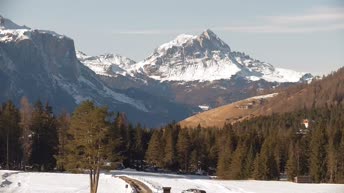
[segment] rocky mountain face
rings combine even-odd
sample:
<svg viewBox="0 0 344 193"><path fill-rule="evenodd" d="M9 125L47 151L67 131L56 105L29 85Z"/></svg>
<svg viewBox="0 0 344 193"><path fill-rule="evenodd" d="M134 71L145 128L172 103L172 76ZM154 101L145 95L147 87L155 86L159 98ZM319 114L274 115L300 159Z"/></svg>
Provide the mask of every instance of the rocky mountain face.
<svg viewBox="0 0 344 193"><path fill-rule="evenodd" d="M110 64L115 68L110 72L104 73L99 73L95 70L110 87L123 89L134 88L159 95L186 105L215 107L259 94L263 91L272 89L278 87L284 87L301 82L308 82L314 77L308 73L296 72L292 70L277 68L272 65L252 58L244 53L234 51L211 30L207 30L197 36L181 34L173 40L158 47L154 51L151 55L142 61L135 63L133 62L129 64L125 62L119 63L111 60L103 61L97 67ZM82 56L78 58L87 66L91 66L94 62L84 60ZM105 56L97 56L93 58L102 58ZM94 66L90 69L96 69Z"/></svg>
<svg viewBox="0 0 344 193"><path fill-rule="evenodd" d="M148 126L156 126L165 123L174 119L178 120L190 114L190 110L183 106L179 106L170 101L158 100L153 102L145 99L152 98L149 94L133 90L117 90L109 87L91 70L77 59L73 40L68 37L49 31L31 29L27 27L18 25L7 19L0 16L0 100L5 101L10 99L18 103L21 97L26 96L30 101L34 102L39 99L49 102L58 111L65 110L72 111L81 101L89 99L100 105L106 105L115 111L122 111L127 113L130 121L139 122ZM109 55L104 58L122 62L128 62L127 65L133 64L130 60ZM113 70L116 68L109 66Z"/></svg>

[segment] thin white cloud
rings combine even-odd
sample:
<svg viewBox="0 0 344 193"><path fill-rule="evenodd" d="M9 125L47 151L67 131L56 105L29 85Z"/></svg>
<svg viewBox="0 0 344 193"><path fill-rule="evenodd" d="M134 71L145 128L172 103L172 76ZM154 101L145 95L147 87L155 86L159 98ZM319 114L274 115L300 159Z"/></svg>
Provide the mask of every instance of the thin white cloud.
<svg viewBox="0 0 344 193"><path fill-rule="evenodd" d="M117 31L113 31L114 34L127 35L167 35L185 33L185 31L191 32L195 32L197 33L205 29L203 29L197 28L199 29L175 29L171 30L167 29L163 30L156 29L142 30L127 30Z"/></svg>
<svg viewBox="0 0 344 193"><path fill-rule="evenodd" d="M344 7L334 8L327 8L323 8L311 9L302 14L296 15L287 15L267 16L261 17L260 24L236 25L218 27L214 27L211 29L218 31L222 31L244 33L303 33L324 32L344 30ZM183 33L186 31L198 33L205 29L185 29L163 30L152 29L150 30L137 30L115 31L114 34L131 35L159 35L174 34Z"/></svg>
<svg viewBox="0 0 344 193"><path fill-rule="evenodd" d="M124 31L117 31L113 32L116 34L129 35L154 35L161 34L164 32L161 30L126 30Z"/></svg>
<svg viewBox="0 0 344 193"><path fill-rule="evenodd" d="M293 26L275 25L271 25L243 26L237 26L225 27L213 28L214 30L219 31L233 32L237 32L244 33L242 32L249 33L302 33L321 32L343 30L344 30L344 23L340 23L336 24L332 24L325 26L327 27L321 26L304 26L306 27L300 26Z"/></svg>
<svg viewBox="0 0 344 193"><path fill-rule="evenodd" d="M309 11L301 15L289 16L275 16L265 17L273 23L286 24L303 24L319 22L325 23L326 22L343 22L344 20L344 8L324 8L322 9L318 8L320 9L315 9L311 11Z"/></svg>

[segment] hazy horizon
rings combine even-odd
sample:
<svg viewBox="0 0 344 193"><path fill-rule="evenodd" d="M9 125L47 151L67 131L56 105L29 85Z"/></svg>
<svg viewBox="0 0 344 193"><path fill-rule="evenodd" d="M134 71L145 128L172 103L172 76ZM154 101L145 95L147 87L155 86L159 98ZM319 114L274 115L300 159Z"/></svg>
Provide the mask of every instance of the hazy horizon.
<svg viewBox="0 0 344 193"><path fill-rule="evenodd" d="M119 54L130 58L136 61L140 61L151 54L156 47L173 39L181 33L197 35L209 28L213 31L235 51L245 52L255 59L270 63L274 66L323 75L344 66L344 3L337 0L315 0L279 2L268 0L256 2L246 2L218 0L210 2L189 1L185 2L180 0L169 2L154 1L144 2L95 1L69 1L65 0L55 1L31 0L23 2L18 0L0 0L0 14L5 17L20 25L26 25L32 28L52 30L65 35L74 39L76 49L84 52L89 55L97 55L107 53Z"/></svg>

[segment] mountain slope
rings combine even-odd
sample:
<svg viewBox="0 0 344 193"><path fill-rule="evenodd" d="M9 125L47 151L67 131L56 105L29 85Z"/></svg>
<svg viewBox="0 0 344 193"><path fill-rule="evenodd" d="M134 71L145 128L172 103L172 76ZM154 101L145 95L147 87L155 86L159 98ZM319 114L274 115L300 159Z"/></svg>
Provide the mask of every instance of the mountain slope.
<svg viewBox="0 0 344 193"><path fill-rule="evenodd" d="M278 94L271 97L255 97L219 107L187 118L180 122L181 126L186 127L197 127L199 124L204 127L223 127L224 123L232 123L257 116L264 115L269 115L273 113L282 113L295 111L303 108L322 107L336 105L340 104L344 105L344 68L342 68L337 71L320 80L315 80L309 84L296 85L286 89L280 90ZM272 96L271 94L266 96Z"/></svg>
<svg viewBox="0 0 344 193"><path fill-rule="evenodd" d="M202 127L216 127L220 128L224 126L225 123L232 123L243 120L251 118L255 116L258 116L262 107L271 100L271 98L276 96L278 94L276 93L273 94L263 95L249 98L242 100L226 105L197 114L182 120L179 124L183 127L195 128L199 125Z"/></svg>

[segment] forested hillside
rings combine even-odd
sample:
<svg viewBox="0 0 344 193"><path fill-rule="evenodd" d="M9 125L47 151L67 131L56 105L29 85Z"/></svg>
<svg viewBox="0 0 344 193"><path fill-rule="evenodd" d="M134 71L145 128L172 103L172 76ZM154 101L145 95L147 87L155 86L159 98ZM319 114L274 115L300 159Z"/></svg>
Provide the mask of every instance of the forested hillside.
<svg viewBox="0 0 344 193"><path fill-rule="evenodd" d="M289 112L302 109L302 108L323 107L326 105L344 104L344 68L340 68L338 71L334 72L323 78L318 80L313 80L313 82L309 84L304 84L293 86L284 90L283 90L266 105L264 107L261 112L263 114L267 114L273 112Z"/></svg>
<svg viewBox="0 0 344 193"><path fill-rule="evenodd" d="M268 93L274 93L272 97L263 97L268 95L263 95L259 97L255 97L229 104L194 115L180 122L183 127L197 127L199 124L203 127L223 127L225 123L234 123L242 120L264 115L270 115L273 113L283 113L297 111L302 109L319 108L343 103L344 93L344 68L342 68L321 79L315 79L309 84L300 84L283 89L279 88L272 90L264 91Z"/></svg>

